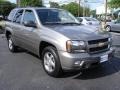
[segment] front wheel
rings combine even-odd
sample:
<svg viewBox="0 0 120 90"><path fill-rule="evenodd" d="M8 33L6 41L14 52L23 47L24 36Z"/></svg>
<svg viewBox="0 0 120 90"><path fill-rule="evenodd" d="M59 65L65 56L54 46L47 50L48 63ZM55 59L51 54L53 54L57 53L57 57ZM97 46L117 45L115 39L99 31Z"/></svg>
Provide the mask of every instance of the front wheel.
<svg viewBox="0 0 120 90"><path fill-rule="evenodd" d="M62 71L62 70L59 58L56 48L52 47L53 46L50 46L46 47L43 51L42 55L43 59L42 57L43 61L43 67L47 74L54 77L59 77L61 75Z"/></svg>

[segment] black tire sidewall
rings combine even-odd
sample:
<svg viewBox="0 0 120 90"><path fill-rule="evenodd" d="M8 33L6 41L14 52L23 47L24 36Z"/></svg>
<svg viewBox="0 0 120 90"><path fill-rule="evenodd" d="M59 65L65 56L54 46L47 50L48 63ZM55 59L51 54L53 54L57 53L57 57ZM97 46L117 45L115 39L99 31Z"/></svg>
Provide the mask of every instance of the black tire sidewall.
<svg viewBox="0 0 120 90"><path fill-rule="evenodd" d="M50 46L46 47L43 51L42 56L42 61L43 67L46 73L51 76L55 77L59 77L62 71L61 65L57 51L54 47ZM55 70L53 72L49 72L45 69L44 62L44 56L46 52L50 52L54 57L55 61Z"/></svg>

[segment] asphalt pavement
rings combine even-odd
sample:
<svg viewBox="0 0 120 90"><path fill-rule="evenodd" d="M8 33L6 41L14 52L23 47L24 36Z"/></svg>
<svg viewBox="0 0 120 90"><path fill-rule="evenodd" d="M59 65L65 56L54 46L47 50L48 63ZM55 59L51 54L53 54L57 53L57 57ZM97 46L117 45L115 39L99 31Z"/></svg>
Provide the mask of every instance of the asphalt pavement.
<svg viewBox="0 0 120 90"><path fill-rule="evenodd" d="M82 73L80 72L74 72L64 73L64 75L62 77L58 78L54 78L47 75L44 71L42 67L41 60L36 56L28 52L23 50L17 53L12 53L8 50L7 43L5 39L4 35L0 35L0 90L120 90L120 56L119 58L120 52L119 45L115 46L117 45L114 45L117 49L116 55L111 61L103 63L101 67L89 70L83 71ZM118 40L117 43L120 41L117 37L114 41ZM116 44L116 42L114 42L114 44Z"/></svg>

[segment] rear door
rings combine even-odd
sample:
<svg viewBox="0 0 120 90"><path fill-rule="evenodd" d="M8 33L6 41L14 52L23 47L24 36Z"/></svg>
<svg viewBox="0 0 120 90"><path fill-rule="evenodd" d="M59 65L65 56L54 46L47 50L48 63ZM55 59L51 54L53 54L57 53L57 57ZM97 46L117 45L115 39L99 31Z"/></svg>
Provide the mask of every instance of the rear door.
<svg viewBox="0 0 120 90"><path fill-rule="evenodd" d="M15 42L18 46L22 46L23 45L22 38L22 32L21 25L22 27L21 22L24 9L23 11L23 9L19 9L19 11L18 9L14 17L12 23L13 21L12 26L13 31L14 35L13 33L15 41Z"/></svg>

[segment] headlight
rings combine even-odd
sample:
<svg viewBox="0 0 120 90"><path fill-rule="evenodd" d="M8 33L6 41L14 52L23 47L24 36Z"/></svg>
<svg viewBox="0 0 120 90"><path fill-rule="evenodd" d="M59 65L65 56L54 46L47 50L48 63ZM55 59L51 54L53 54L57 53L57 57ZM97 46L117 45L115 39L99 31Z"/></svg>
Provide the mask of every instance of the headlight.
<svg viewBox="0 0 120 90"><path fill-rule="evenodd" d="M82 41L72 40L72 41L70 40L66 42L66 46L67 52L85 52L86 50L86 45L84 41Z"/></svg>

